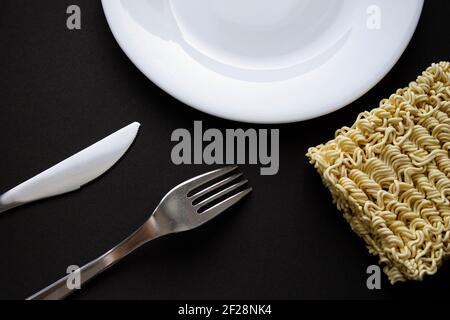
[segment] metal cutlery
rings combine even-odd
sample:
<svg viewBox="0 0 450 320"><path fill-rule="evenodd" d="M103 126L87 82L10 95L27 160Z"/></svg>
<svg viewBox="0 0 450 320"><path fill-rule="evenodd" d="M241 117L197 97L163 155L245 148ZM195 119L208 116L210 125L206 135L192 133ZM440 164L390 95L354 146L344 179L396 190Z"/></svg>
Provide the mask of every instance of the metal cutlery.
<svg viewBox="0 0 450 320"><path fill-rule="evenodd" d="M242 173L236 173L237 166L229 166L196 177L182 183L167 193L163 198L148 220L134 233L118 245L103 255L82 267L79 271L81 284L85 283L149 241L162 236L193 229L209 221L239 201L252 191L247 180L242 180ZM73 292L67 285L69 275L30 297L26 300L53 300L65 298Z"/></svg>

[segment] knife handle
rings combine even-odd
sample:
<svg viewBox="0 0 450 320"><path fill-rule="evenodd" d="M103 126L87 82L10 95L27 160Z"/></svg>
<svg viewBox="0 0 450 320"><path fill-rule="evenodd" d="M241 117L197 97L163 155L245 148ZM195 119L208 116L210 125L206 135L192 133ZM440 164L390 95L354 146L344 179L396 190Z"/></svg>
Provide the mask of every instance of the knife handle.
<svg viewBox="0 0 450 320"><path fill-rule="evenodd" d="M77 190L82 186L65 186L52 184L52 178L53 174L57 175L58 173L52 167L46 171L30 179L0 196L0 213L31 202L55 196Z"/></svg>

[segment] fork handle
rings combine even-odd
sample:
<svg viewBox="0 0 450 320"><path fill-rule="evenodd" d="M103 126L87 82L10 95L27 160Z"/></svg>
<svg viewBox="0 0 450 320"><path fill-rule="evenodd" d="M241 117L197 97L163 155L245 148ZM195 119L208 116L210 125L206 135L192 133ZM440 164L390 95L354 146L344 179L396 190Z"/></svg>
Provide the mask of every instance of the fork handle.
<svg viewBox="0 0 450 320"><path fill-rule="evenodd" d="M81 286L135 250L147 242L162 235L158 229L152 217L146 223L130 236L118 245L107 252L98 258L81 267L79 271ZM68 285L68 280L71 275L67 275L54 283L26 299L29 300L58 300L63 299L73 293L74 289L70 289Z"/></svg>

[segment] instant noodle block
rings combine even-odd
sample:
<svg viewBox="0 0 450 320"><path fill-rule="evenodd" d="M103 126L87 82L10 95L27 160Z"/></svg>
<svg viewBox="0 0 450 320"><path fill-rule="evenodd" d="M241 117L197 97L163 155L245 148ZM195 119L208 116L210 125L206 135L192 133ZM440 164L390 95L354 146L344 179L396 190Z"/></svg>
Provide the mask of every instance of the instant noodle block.
<svg viewBox="0 0 450 320"><path fill-rule="evenodd" d="M381 265L392 283L408 280L422 280L424 276L436 273L446 257L450 254L450 62L441 62L430 67L406 88L400 89L388 99L382 100L378 108L360 114L353 126L340 128L335 135L335 139L316 147L310 148L307 155L321 176L325 186L329 188L334 202L357 234L364 239L370 252L378 256Z"/></svg>

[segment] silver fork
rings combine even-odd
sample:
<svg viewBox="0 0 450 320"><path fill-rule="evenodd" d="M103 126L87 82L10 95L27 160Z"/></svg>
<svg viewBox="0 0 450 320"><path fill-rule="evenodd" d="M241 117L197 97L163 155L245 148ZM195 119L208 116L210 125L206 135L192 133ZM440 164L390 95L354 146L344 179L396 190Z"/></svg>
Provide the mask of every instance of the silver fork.
<svg viewBox="0 0 450 320"><path fill-rule="evenodd" d="M147 242L154 239L168 234L191 230L205 223L236 203L252 191L251 187L247 187L243 190L236 192L249 181L239 179L243 174L232 172L238 168L234 166L228 166L193 178L177 186L166 194L148 220L135 232L121 243L93 261L80 268L81 284L85 283ZM28 298L27 300L52 300L63 299L73 292L67 284L68 275ZM216 179L219 181L208 187L204 185ZM212 206L203 210L208 204ZM214 205L214 201L220 201ZM228 174L232 176L223 177ZM207 195L206 199L202 199Z"/></svg>

